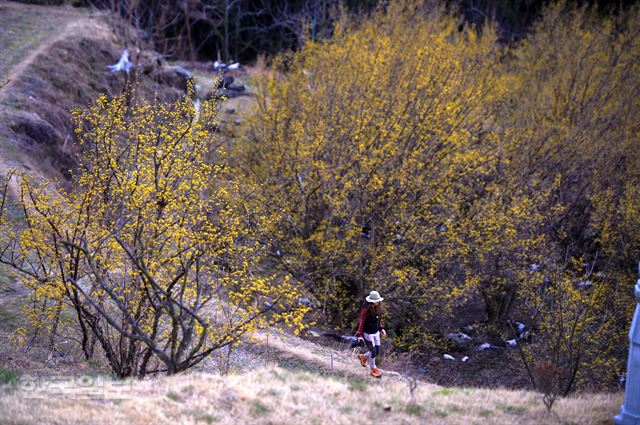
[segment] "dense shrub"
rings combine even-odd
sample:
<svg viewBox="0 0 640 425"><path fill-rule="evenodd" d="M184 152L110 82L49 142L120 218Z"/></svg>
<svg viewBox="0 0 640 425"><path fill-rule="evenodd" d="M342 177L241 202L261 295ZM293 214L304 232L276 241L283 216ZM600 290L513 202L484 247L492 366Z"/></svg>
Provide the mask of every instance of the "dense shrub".
<svg viewBox="0 0 640 425"><path fill-rule="evenodd" d="M458 26L456 19L423 3L393 2L388 8L355 26L339 25L330 41L308 43L301 52L280 58L260 86L258 111L233 155L237 173L261 186L254 205L278 220L271 241L272 258L302 281L321 302L327 322L345 326L353 322L358 300L373 288L386 294L397 346L416 348L435 342L458 313L481 301L488 321L500 331L516 313L541 331L536 344L569 341L565 356L545 360L575 369L559 387L568 390L594 376L602 382L612 378L626 356L615 348L623 344L632 304L629 291L638 242L639 209L633 203L634 186L624 182L638 181L636 152L638 97L638 9L630 10L624 18L597 19L592 13L560 4L549 8L531 36L512 48L500 45L489 25L481 33ZM541 354L553 351L553 346L535 345Z"/></svg>

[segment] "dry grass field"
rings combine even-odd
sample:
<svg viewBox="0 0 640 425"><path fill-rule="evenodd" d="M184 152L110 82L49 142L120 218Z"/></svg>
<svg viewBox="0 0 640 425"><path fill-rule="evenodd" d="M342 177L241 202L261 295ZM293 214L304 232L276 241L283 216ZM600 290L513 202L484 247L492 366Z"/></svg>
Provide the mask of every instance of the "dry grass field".
<svg viewBox="0 0 640 425"><path fill-rule="evenodd" d="M133 382L115 383L87 377L66 386L59 380L50 381L47 388L42 381L34 385L25 383L6 391L0 400L3 424L103 424L107 425L180 424L338 424L369 423L404 424L536 424L571 424L582 425L609 424L623 399L621 395L586 395L559 400L549 415L537 394L524 391L491 390L460 388L444 388L423 384L414 391L415 401L410 403L409 385L399 379L370 379L354 362L353 366L360 376L291 370L276 366L264 366L247 373L225 375L197 373Z"/></svg>

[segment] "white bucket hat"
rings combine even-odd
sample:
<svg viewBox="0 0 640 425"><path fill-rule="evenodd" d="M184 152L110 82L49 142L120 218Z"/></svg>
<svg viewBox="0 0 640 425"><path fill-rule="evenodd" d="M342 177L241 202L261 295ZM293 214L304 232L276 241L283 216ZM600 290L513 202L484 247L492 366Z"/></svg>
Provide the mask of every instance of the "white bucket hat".
<svg viewBox="0 0 640 425"><path fill-rule="evenodd" d="M384 298L380 296L380 294L376 291L371 291L369 295L366 297L366 301L371 303L378 302L382 301Z"/></svg>

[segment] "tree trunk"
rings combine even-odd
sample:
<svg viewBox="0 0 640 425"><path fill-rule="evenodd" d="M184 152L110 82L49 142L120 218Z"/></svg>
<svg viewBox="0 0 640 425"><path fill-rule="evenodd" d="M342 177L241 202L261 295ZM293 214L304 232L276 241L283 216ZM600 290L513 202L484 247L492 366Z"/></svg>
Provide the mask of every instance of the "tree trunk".
<svg viewBox="0 0 640 425"><path fill-rule="evenodd" d="M503 328L510 317L515 302L516 294L516 290L515 286L511 285L497 290L493 289L486 289L482 291L482 296L485 304L485 308L488 322L500 328Z"/></svg>

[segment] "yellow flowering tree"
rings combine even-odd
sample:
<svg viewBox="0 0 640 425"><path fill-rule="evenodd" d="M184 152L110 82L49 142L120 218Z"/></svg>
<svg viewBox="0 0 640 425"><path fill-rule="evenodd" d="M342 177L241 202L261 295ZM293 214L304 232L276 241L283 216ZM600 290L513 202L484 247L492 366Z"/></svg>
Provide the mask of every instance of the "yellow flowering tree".
<svg viewBox="0 0 640 425"><path fill-rule="evenodd" d="M255 268L262 256L259 238L271 225L266 218L248 212L235 184L224 172L224 151L212 144L219 104L214 100L204 102L198 111L189 95L168 106L138 99L134 90L110 99L103 95L89 111L75 111L76 132L83 158L73 178L73 190L66 191L48 182L39 182L24 173L13 173L18 182L20 202L25 216L24 226L12 231L1 260L21 270L32 298L30 314L34 322L55 333L61 310L73 310L86 358L90 358L97 341L115 374L122 376L141 376L151 372L177 373L196 365L215 350L236 343L242 335L261 326L282 322L298 330L305 310L297 305L299 295L296 286L284 274L276 275Z"/></svg>
<svg viewBox="0 0 640 425"><path fill-rule="evenodd" d="M530 35L513 48L507 71L513 88L497 112L498 120L504 128L504 142L511 146L509 174L513 183L510 187L524 188L528 194L548 193L543 209L552 213L545 215L543 231L548 235L545 253L537 262L541 271L532 275L537 284L523 287L521 306L538 329L537 336L531 345L523 347L523 356L533 382L537 371L554 371L551 375L541 374L548 382L547 390L561 394L597 383L615 385L626 361L627 333L634 305L631 288L640 254L639 249L640 209L638 200L639 154L637 143L640 126L635 116L640 112L638 66L640 58L640 8L634 7L615 17L602 17L587 9L578 9L562 1L547 7L541 20L535 24Z"/></svg>
<svg viewBox="0 0 640 425"><path fill-rule="evenodd" d="M501 337L513 337L507 321L518 317L541 334L532 347L540 353L554 352L558 340L571 347L553 360L572 372L561 386L563 392L583 386L591 379L608 380L625 354L618 348L628 326L630 291L622 285L636 269L630 262L637 251L638 211L631 182L637 181L637 135L638 87L638 9L629 10L624 19L602 18L561 3L550 6L529 37L510 47L498 44L489 25L479 34L424 2L393 1L388 8L350 27L338 25L331 40L308 43L302 51L278 59L260 82L257 111L232 155L235 172L260 186L254 209L267 211L275 219L271 255L280 266L300 279L321 303L328 323L352 328L359 301L373 288L386 294L396 345L411 349L435 342L430 336L440 336L474 312L473 320L486 320ZM578 288L581 257L596 263L590 276L595 285ZM477 317L477 306L484 306L485 318Z"/></svg>
<svg viewBox="0 0 640 425"><path fill-rule="evenodd" d="M398 330L396 342L408 348L425 341L424 335L435 330L428 323L434 317L441 321L457 307L484 291L491 320L506 320L506 314L496 314L495 300L509 289L504 281L518 279L541 242L534 230L542 205L531 200L526 192L505 192L508 145L502 142L493 112L509 89L497 70L503 52L489 26L480 36L474 29L459 29L458 21L437 8L425 13L425 2L398 1L351 29L339 24L329 42L311 42L294 56L281 58L260 84L257 112L233 155L236 172L259 184L262 203L256 206L279 218L274 228L272 258L303 282L322 304L326 317L333 323L352 326L359 299L374 288L394 298L388 306Z"/></svg>

